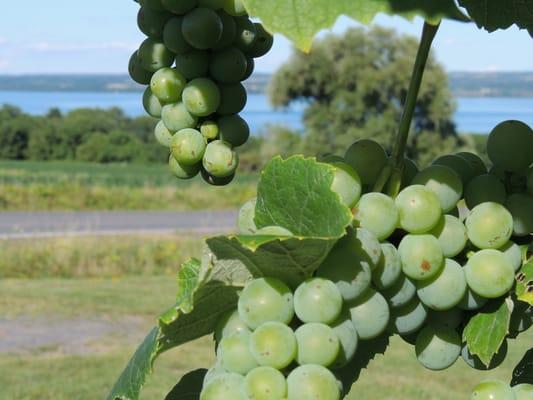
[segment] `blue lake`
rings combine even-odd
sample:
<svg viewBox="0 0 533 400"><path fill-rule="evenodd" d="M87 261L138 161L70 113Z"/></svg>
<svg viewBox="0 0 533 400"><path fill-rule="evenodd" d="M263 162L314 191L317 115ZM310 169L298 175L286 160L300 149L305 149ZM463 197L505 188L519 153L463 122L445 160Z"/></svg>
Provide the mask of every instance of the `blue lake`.
<svg viewBox="0 0 533 400"><path fill-rule="evenodd" d="M88 107L108 108L113 107L120 107L128 116L139 116L144 114L141 102L141 93L72 92L16 92L0 91L0 105L7 103L20 107L23 111L36 115L45 114L51 107L56 107L63 111L69 111L77 108ZM457 98L458 107L454 118L459 132L470 133L488 133L497 123L507 119L519 119L533 126L533 98ZM270 105L266 96L261 94L251 94L246 108L242 114L249 123L253 132L257 134L268 124L281 124L297 129L302 127L302 117L304 106L300 104L284 110L274 110Z"/></svg>

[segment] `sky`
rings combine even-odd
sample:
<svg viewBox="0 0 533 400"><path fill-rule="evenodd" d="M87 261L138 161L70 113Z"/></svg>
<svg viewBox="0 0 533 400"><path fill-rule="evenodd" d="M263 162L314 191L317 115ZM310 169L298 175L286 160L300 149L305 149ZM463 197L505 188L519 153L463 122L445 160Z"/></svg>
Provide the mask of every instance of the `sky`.
<svg viewBox="0 0 533 400"><path fill-rule="evenodd" d="M0 74L99 73L126 73L129 56L144 38L136 26L137 3L130 0L47 0L27 0L23 2L10 1L3 5L0 15ZM435 41L434 47L437 58L448 71L533 71L533 39L525 32L515 28L490 34L477 29L474 25L445 21ZM290 56L292 49L290 42L281 36L276 36L274 48L268 55L258 61L256 67L258 72L273 72ZM402 18L379 15L373 23L396 29L400 32L418 36L423 22L420 18L411 23ZM342 16L331 30L337 34L358 24Z"/></svg>

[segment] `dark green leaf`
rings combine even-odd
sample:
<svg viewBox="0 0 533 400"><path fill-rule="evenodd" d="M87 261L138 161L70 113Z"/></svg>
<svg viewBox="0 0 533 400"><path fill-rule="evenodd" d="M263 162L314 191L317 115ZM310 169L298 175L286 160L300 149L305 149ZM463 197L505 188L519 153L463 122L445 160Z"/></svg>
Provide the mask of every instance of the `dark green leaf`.
<svg viewBox="0 0 533 400"><path fill-rule="evenodd" d="M182 378L167 395L164 400L198 400L201 392L203 381L207 371L206 369L199 369L189 373L182 377Z"/></svg>
<svg viewBox="0 0 533 400"><path fill-rule="evenodd" d="M479 27L483 27L490 32L500 29L506 29L515 24L520 28L533 30L533 0L459 0L460 5L466 8L469 14Z"/></svg>
<svg viewBox="0 0 533 400"><path fill-rule="evenodd" d="M511 384L513 386L520 384L533 384L533 348L528 351L520 362L516 367L513 373L513 376Z"/></svg>

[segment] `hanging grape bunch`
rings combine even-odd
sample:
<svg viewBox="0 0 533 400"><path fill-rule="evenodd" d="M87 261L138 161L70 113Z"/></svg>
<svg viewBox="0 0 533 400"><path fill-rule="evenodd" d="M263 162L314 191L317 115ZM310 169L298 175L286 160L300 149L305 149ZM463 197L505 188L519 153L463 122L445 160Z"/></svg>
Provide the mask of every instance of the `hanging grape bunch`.
<svg viewBox="0 0 533 400"><path fill-rule="evenodd" d="M246 88L240 83L249 78L254 70L254 58L264 56L272 47L273 38L261 25L250 20L240 0L139 0L141 7L138 14L138 28L148 37L131 57L128 69L133 80L140 84L149 85L143 94L143 105L148 114L160 120L155 129L155 136L158 142L170 150L169 165L175 176L181 179L191 179L200 173L205 181L213 185L224 185L232 181L239 162L236 148L246 143L250 134L248 124L238 115L245 107L247 100Z"/></svg>

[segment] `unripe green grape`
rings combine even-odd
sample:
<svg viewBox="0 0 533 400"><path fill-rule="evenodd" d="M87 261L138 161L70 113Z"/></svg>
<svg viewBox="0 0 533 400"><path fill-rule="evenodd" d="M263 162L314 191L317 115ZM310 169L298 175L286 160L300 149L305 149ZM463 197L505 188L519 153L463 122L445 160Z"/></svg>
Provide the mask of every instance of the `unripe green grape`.
<svg viewBox="0 0 533 400"><path fill-rule="evenodd" d="M408 278L404 275L401 275L400 279L390 287L382 291L383 294L387 299L391 307L394 308L402 307L409 302L415 297L416 293L416 285Z"/></svg>
<svg viewBox="0 0 533 400"><path fill-rule="evenodd" d="M362 182L366 189L372 188L376 182L381 172L388 162L387 154L380 144L372 140L367 139L363 139L357 141L349 147L344 157L347 163L353 167L360 177Z"/></svg>
<svg viewBox="0 0 533 400"><path fill-rule="evenodd" d="M188 52L180 55L177 55L176 60L176 69L181 72L186 79L190 80L207 76L209 68L209 56L206 51L198 50L192 50Z"/></svg>
<svg viewBox="0 0 533 400"><path fill-rule="evenodd" d="M251 336L251 332L243 331L227 336L223 337L219 344L217 351L217 356L220 361L222 367L227 371L237 373L244 375L258 366L256 361L250 350Z"/></svg>
<svg viewBox="0 0 533 400"><path fill-rule="evenodd" d="M230 399L235 400L247 400L243 390L244 380L244 376L234 373L219 374L213 378L204 386L200 395L200 400L226 400Z"/></svg>
<svg viewBox="0 0 533 400"><path fill-rule="evenodd" d="M471 400L516 400L516 396L510 386L506 383L502 381L492 380L488 380L482 382L475 387L471 396Z"/></svg>
<svg viewBox="0 0 533 400"><path fill-rule="evenodd" d="M433 160L433 165L441 165L446 166L454 170L461 179L465 188L468 183L475 175L474 171L470 163L463 158L456 155L449 154L439 157L434 161Z"/></svg>
<svg viewBox="0 0 533 400"><path fill-rule="evenodd" d="M510 240L509 242L499 249L498 250L502 252L507 258L511 263L516 273L522 266L522 252L520 246Z"/></svg>
<svg viewBox="0 0 533 400"><path fill-rule="evenodd" d="M510 212L503 206L497 203L487 202L479 205L475 207L467 218L465 223L469 240L477 247L481 249L494 249L499 248L506 244L513 232L513 218Z"/></svg>
<svg viewBox="0 0 533 400"><path fill-rule="evenodd" d="M196 49L204 50L214 47L221 37L223 28L222 21L216 11L208 8L195 8L183 17L182 28L183 36L188 43Z"/></svg>
<svg viewBox="0 0 533 400"><path fill-rule="evenodd" d="M246 10L242 1L243 0L224 0L224 5L223 7L226 12L231 15L235 17L246 15Z"/></svg>
<svg viewBox="0 0 533 400"><path fill-rule="evenodd" d="M526 124L519 121L509 120L501 123L495 127L488 137L487 146L487 153L493 164L504 171L519 172L528 168L533 162L533 153L531 150L533 147L533 130Z"/></svg>
<svg viewBox="0 0 533 400"><path fill-rule="evenodd" d="M411 182L415 185L423 185L434 193L439 199L442 209L444 213L448 212L454 208L459 200L461 199L463 191L463 185L461 179L454 170L446 166L440 165L433 165L421 171Z"/></svg>
<svg viewBox="0 0 533 400"><path fill-rule="evenodd" d="M255 216L255 211L257 200L257 198L253 198L244 204L239 211L238 218L238 228L240 234L248 235L252 235L256 233L257 227L254 220Z"/></svg>
<svg viewBox="0 0 533 400"><path fill-rule="evenodd" d="M204 117L214 113L220 104L220 92L217 85L212 80L205 78L198 78L188 82L183 91L182 99L188 111L193 115L200 117Z"/></svg>
<svg viewBox="0 0 533 400"><path fill-rule="evenodd" d="M217 108L217 113L221 115L226 115L237 114L243 110L246 105L247 101L247 93L245 87L240 83L235 83L233 84L220 84L219 86L221 97L220 105L218 109Z"/></svg>
<svg viewBox="0 0 533 400"><path fill-rule="evenodd" d="M141 67L150 72L155 72L162 68L170 67L174 61L174 54L160 41L148 38L141 45L138 52L138 57Z"/></svg>
<svg viewBox="0 0 533 400"><path fill-rule="evenodd" d="M472 168L474 172L474 176L478 176L480 175L487 174L487 167L484 162L477 154L470 152L459 152L455 154L464 159L469 163Z"/></svg>
<svg viewBox="0 0 533 400"><path fill-rule="evenodd" d="M327 368L317 365L309 364L297 368L292 371L287 378L288 388L288 395L287 400L340 400L340 390L336 378Z"/></svg>
<svg viewBox="0 0 533 400"><path fill-rule="evenodd" d="M129 74L132 79L139 84L146 85L150 83L153 72L148 71L143 68L140 64L138 57L138 53L139 52L135 51L130 58L128 68Z"/></svg>
<svg viewBox="0 0 533 400"><path fill-rule="evenodd" d="M418 361L428 369L436 371L446 369L455 363L460 355L461 351L461 339L457 332L449 328L428 326L418 334L415 347Z"/></svg>
<svg viewBox="0 0 533 400"><path fill-rule="evenodd" d="M191 10L197 6L197 0L161 0L164 7L168 10L176 14L181 15L186 13Z"/></svg>
<svg viewBox="0 0 533 400"><path fill-rule="evenodd" d="M430 279L438 274L444 266L444 258L442 250L438 240L434 236L426 234L424 235L415 235L409 234L403 238L399 245L398 249L402 263L402 269L405 275L414 280L425 280Z"/></svg>
<svg viewBox="0 0 533 400"><path fill-rule="evenodd" d="M498 367L504 362L507 355L508 349L507 341L504 341L498 351L493 357L488 366L485 365L479 358L479 357L471 354L466 344L464 344L461 353L462 358L467 365L474 369L485 371L492 370Z"/></svg>
<svg viewBox="0 0 533 400"><path fill-rule="evenodd" d="M244 382L244 390L249 399L260 400L279 400L285 398L287 395L287 383L285 378L282 373L275 369L270 367L258 367L248 373Z"/></svg>
<svg viewBox="0 0 533 400"><path fill-rule="evenodd" d="M395 201L399 212L399 221L400 227L410 233L426 233L436 226L442 214L441 204L437 196L429 189L422 185L412 185L402 190L397 197Z"/></svg>
<svg viewBox="0 0 533 400"><path fill-rule="evenodd" d="M159 121L155 128L154 134L157 141L157 142L163 146L170 148L171 143L172 139L173 133L168 130L164 124L163 121Z"/></svg>
<svg viewBox="0 0 533 400"><path fill-rule="evenodd" d="M412 160L408 158L404 158L404 167L402 172L402 176L401 187L404 188L410 185L415 176L420 172L420 171L416 163Z"/></svg>
<svg viewBox="0 0 533 400"><path fill-rule="evenodd" d="M352 321L360 339L365 340L376 338L386 330L390 317L390 310L386 300L381 294L370 288L358 299L347 304L349 308Z"/></svg>
<svg viewBox="0 0 533 400"><path fill-rule="evenodd" d="M238 306L239 316L251 329L255 329L266 322L274 321L289 324L294 316L293 295L291 290L284 283L278 279L272 278L260 278L252 281L247 284L239 297Z"/></svg>
<svg viewBox="0 0 533 400"><path fill-rule="evenodd" d="M179 131L173 136L171 144L171 151L173 156L180 164L187 165L193 165L200 162L206 150L206 142L200 132L194 129L187 128Z"/></svg>
<svg viewBox="0 0 533 400"><path fill-rule="evenodd" d="M389 329L394 333L402 335L409 335L419 330L423 325L426 320L428 313L426 307L417 298L413 298L410 302L403 306L395 309L391 311L391 318L389 324Z"/></svg>
<svg viewBox="0 0 533 400"><path fill-rule="evenodd" d="M300 284L296 290L294 296L294 306L296 314L301 321L305 323L316 322L327 324L332 323L341 314L343 300L340 292L336 285L331 281L318 277L316 278L311 278Z"/></svg>
<svg viewBox="0 0 533 400"><path fill-rule="evenodd" d="M381 241L387 239L395 230L398 224L399 218L399 212L393 199L386 195L381 193L367 193L361 197L354 211L354 219L357 225L371 232Z"/></svg>
<svg viewBox="0 0 533 400"><path fill-rule="evenodd" d="M217 138L219 134L219 128L217 123L213 121L208 120L203 122L202 122L200 126L200 131L204 137L208 140L213 140Z"/></svg>
<svg viewBox="0 0 533 400"><path fill-rule="evenodd" d="M341 314L335 322L331 324L331 327L337 336L340 346L338 356L330 368L334 369L342 368L344 366L354 358L358 345L358 337L357 332L353 323L349 311L344 308Z"/></svg>
<svg viewBox="0 0 533 400"><path fill-rule="evenodd" d="M220 38L217 43L212 48L218 50L228 47L232 45L235 40L237 33L237 26L235 20L236 19L222 10L217 11L217 12L221 20L223 27L222 33Z"/></svg>
<svg viewBox="0 0 533 400"><path fill-rule="evenodd" d="M509 196L506 201L505 205L511 214L513 219L513 234L516 236L526 236L533 233L533 197L528 194L521 193L517 193Z"/></svg>
<svg viewBox="0 0 533 400"><path fill-rule="evenodd" d="M229 143L234 147L242 146L248 139L250 135L250 131L249 127L247 123L244 119L237 115L228 115L222 117L217 120L217 123L219 127L219 134L221 139Z"/></svg>
<svg viewBox="0 0 533 400"><path fill-rule="evenodd" d="M171 171L177 178L186 180L194 178L198 174L200 170L200 164L189 165L185 165L181 164L170 154L169 161L169 167Z"/></svg>
<svg viewBox="0 0 533 400"><path fill-rule="evenodd" d="M163 5L162 4L161 0L139 0L138 2L142 7L146 7L152 9L160 11L164 11L165 9Z"/></svg>
<svg viewBox="0 0 533 400"><path fill-rule="evenodd" d="M531 167L528 172L527 175L527 189L529 194L533 196L533 167Z"/></svg>
<svg viewBox="0 0 533 400"><path fill-rule="evenodd" d="M256 25L246 16L242 16L244 17L235 18L236 26L236 38L234 44L238 48L246 54L252 47L256 39Z"/></svg>
<svg viewBox="0 0 533 400"><path fill-rule="evenodd" d="M211 175L203 168L202 167L200 171L203 180L210 185L215 186L223 186L227 185L232 182L235 176L235 174L234 173L226 177L216 177Z"/></svg>
<svg viewBox="0 0 533 400"><path fill-rule="evenodd" d="M529 400L533 398L533 384L521 384L514 386L512 389L515 395L516 399L517 400Z"/></svg>
<svg viewBox="0 0 533 400"><path fill-rule="evenodd" d="M465 201L467 206L471 209L475 208L478 205L487 202L491 202L501 204L505 204L507 196L505 187L502 181L496 176L489 174L484 174L476 177L471 180L466 187L465 192Z"/></svg>
<svg viewBox="0 0 533 400"><path fill-rule="evenodd" d="M252 45L248 47L247 51L247 55L251 57L258 58L263 56L269 52L273 45L273 41L274 39L272 35L264 29L263 25L259 23L255 23L255 27L256 31L255 39Z"/></svg>
<svg viewBox="0 0 533 400"><path fill-rule="evenodd" d="M477 310L483 307L487 303L488 299L477 294L470 289L467 289L467 292L461 301L458 305L458 307L464 310L470 311Z"/></svg>
<svg viewBox="0 0 533 400"><path fill-rule="evenodd" d="M455 330L460 326L463 321L464 314L463 310L457 307L452 308L452 309L444 311L439 311L429 310L428 316L426 320L426 324L436 327L440 326L449 328Z"/></svg>
<svg viewBox="0 0 533 400"><path fill-rule="evenodd" d="M162 105L158 98L154 95L148 86L144 92L142 102L145 110L149 115L155 118L160 118L162 115Z"/></svg>
<svg viewBox="0 0 533 400"><path fill-rule="evenodd" d="M474 254L468 261L465 268L466 279L469 287L477 294L486 298L496 298L502 296L511 289L515 280L515 272L511 263L503 253L497 250L490 249L481 250Z"/></svg>
<svg viewBox="0 0 533 400"><path fill-rule="evenodd" d="M240 317L237 309L226 314L219 320L215 329L214 336L217 343L219 343L224 337L228 337L238 333L251 333L247 325Z"/></svg>
<svg viewBox="0 0 533 400"><path fill-rule="evenodd" d="M211 381L216 377L227 373L221 365L219 361L217 359L217 362L210 368L209 368L204 377L202 387L205 387Z"/></svg>
<svg viewBox="0 0 533 400"><path fill-rule="evenodd" d="M395 246L389 243L382 243L381 246L383 255L377 267L372 274L372 279L375 286L379 289L387 289L394 285L400 278L402 272L401 261L399 254Z"/></svg>
<svg viewBox="0 0 533 400"><path fill-rule="evenodd" d="M145 35L154 39L161 39L163 35L163 30L165 25L172 15L166 12L143 7L142 6L139 10L137 18L138 27Z"/></svg>
<svg viewBox="0 0 533 400"><path fill-rule="evenodd" d="M224 0L198 0L197 2L199 7L205 7L217 10L221 9L224 5Z"/></svg>
<svg viewBox="0 0 533 400"><path fill-rule="evenodd" d="M246 65L246 69L243 76L242 76L240 80L243 81L247 80L253 73L255 69L255 63L254 59L248 56L245 56Z"/></svg>
<svg viewBox="0 0 533 400"><path fill-rule="evenodd" d="M445 257L451 258L456 256L463 251L468 241L468 237L466 232L466 228L459 218L449 215L443 215L438 224L429 233L437 238L441 248Z"/></svg>
<svg viewBox="0 0 533 400"><path fill-rule="evenodd" d="M351 208L355 206L360 197L362 190L361 180L355 170L349 165L340 161L329 162L335 169L333 181L331 186L331 190L339 195L341 201L346 207Z"/></svg>
<svg viewBox="0 0 533 400"><path fill-rule="evenodd" d="M362 228L353 229L353 235L351 235L351 245L354 252L362 264L366 264L371 270L375 270L378 266L382 257L382 253L381 246L374 234L367 230Z"/></svg>
<svg viewBox="0 0 533 400"><path fill-rule="evenodd" d="M187 53L193 50L193 47L187 42L183 36L182 31L182 27L183 17L174 17L167 22L164 28L163 33L163 41L166 47L175 53L179 55Z"/></svg>
<svg viewBox="0 0 533 400"><path fill-rule="evenodd" d="M340 346L339 340L333 329L327 325L319 323L308 323L299 327L295 332L297 343L297 351L296 360L299 365L312 364L321 365L327 367L331 365L338 357Z"/></svg>
<svg viewBox="0 0 533 400"><path fill-rule="evenodd" d="M295 359L297 351L297 344L295 335L291 328L284 324L277 322L268 322L263 324L252 333L250 348L253 355L256 361L259 365L272 367L280 370L286 367Z"/></svg>
<svg viewBox="0 0 533 400"><path fill-rule="evenodd" d="M171 68L162 68L155 73L152 77L150 87L153 94L159 99L161 103L171 103L178 102L181 98L182 92L187 82L185 78L178 70Z"/></svg>
<svg viewBox="0 0 533 400"><path fill-rule="evenodd" d="M237 153L232 148L230 144L221 140L216 140L211 142L207 145L203 160L203 166L207 173L216 178L224 178L232 176L235 172L238 166L239 160Z"/></svg>
<svg viewBox="0 0 533 400"><path fill-rule="evenodd" d="M425 305L434 310L441 311L445 311L453 308L461 301L465 294L467 289L467 284L463 268L455 261L449 258L445 260L444 267L439 274L428 280L417 282L417 293L419 298Z"/></svg>
<svg viewBox="0 0 533 400"><path fill-rule="evenodd" d="M165 105L162 109L161 116L163 121L165 125L171 132L176 132L188 128L193 128L197 126L198 121L197 117L189 113L185 106L182 102L178 102L180 103L176 103Z"/></svg>
<svg viewBox="0 0 533 400"><path fill-rule="evenodd" d="M247 60L245 55L238 49L234 47L231 47L214 52L211 57L209 69L210 75L217 81L223 83L236 83L241 81L247 71Z"/></svg>
<svg viewBox="0 0 533 400"><path fill-rule="evenodd" d="M285 228L278 226L266 226L259 229L255 232L255 235L262 235L273 236L286 237L295 236L292 232Z"/></svg>

